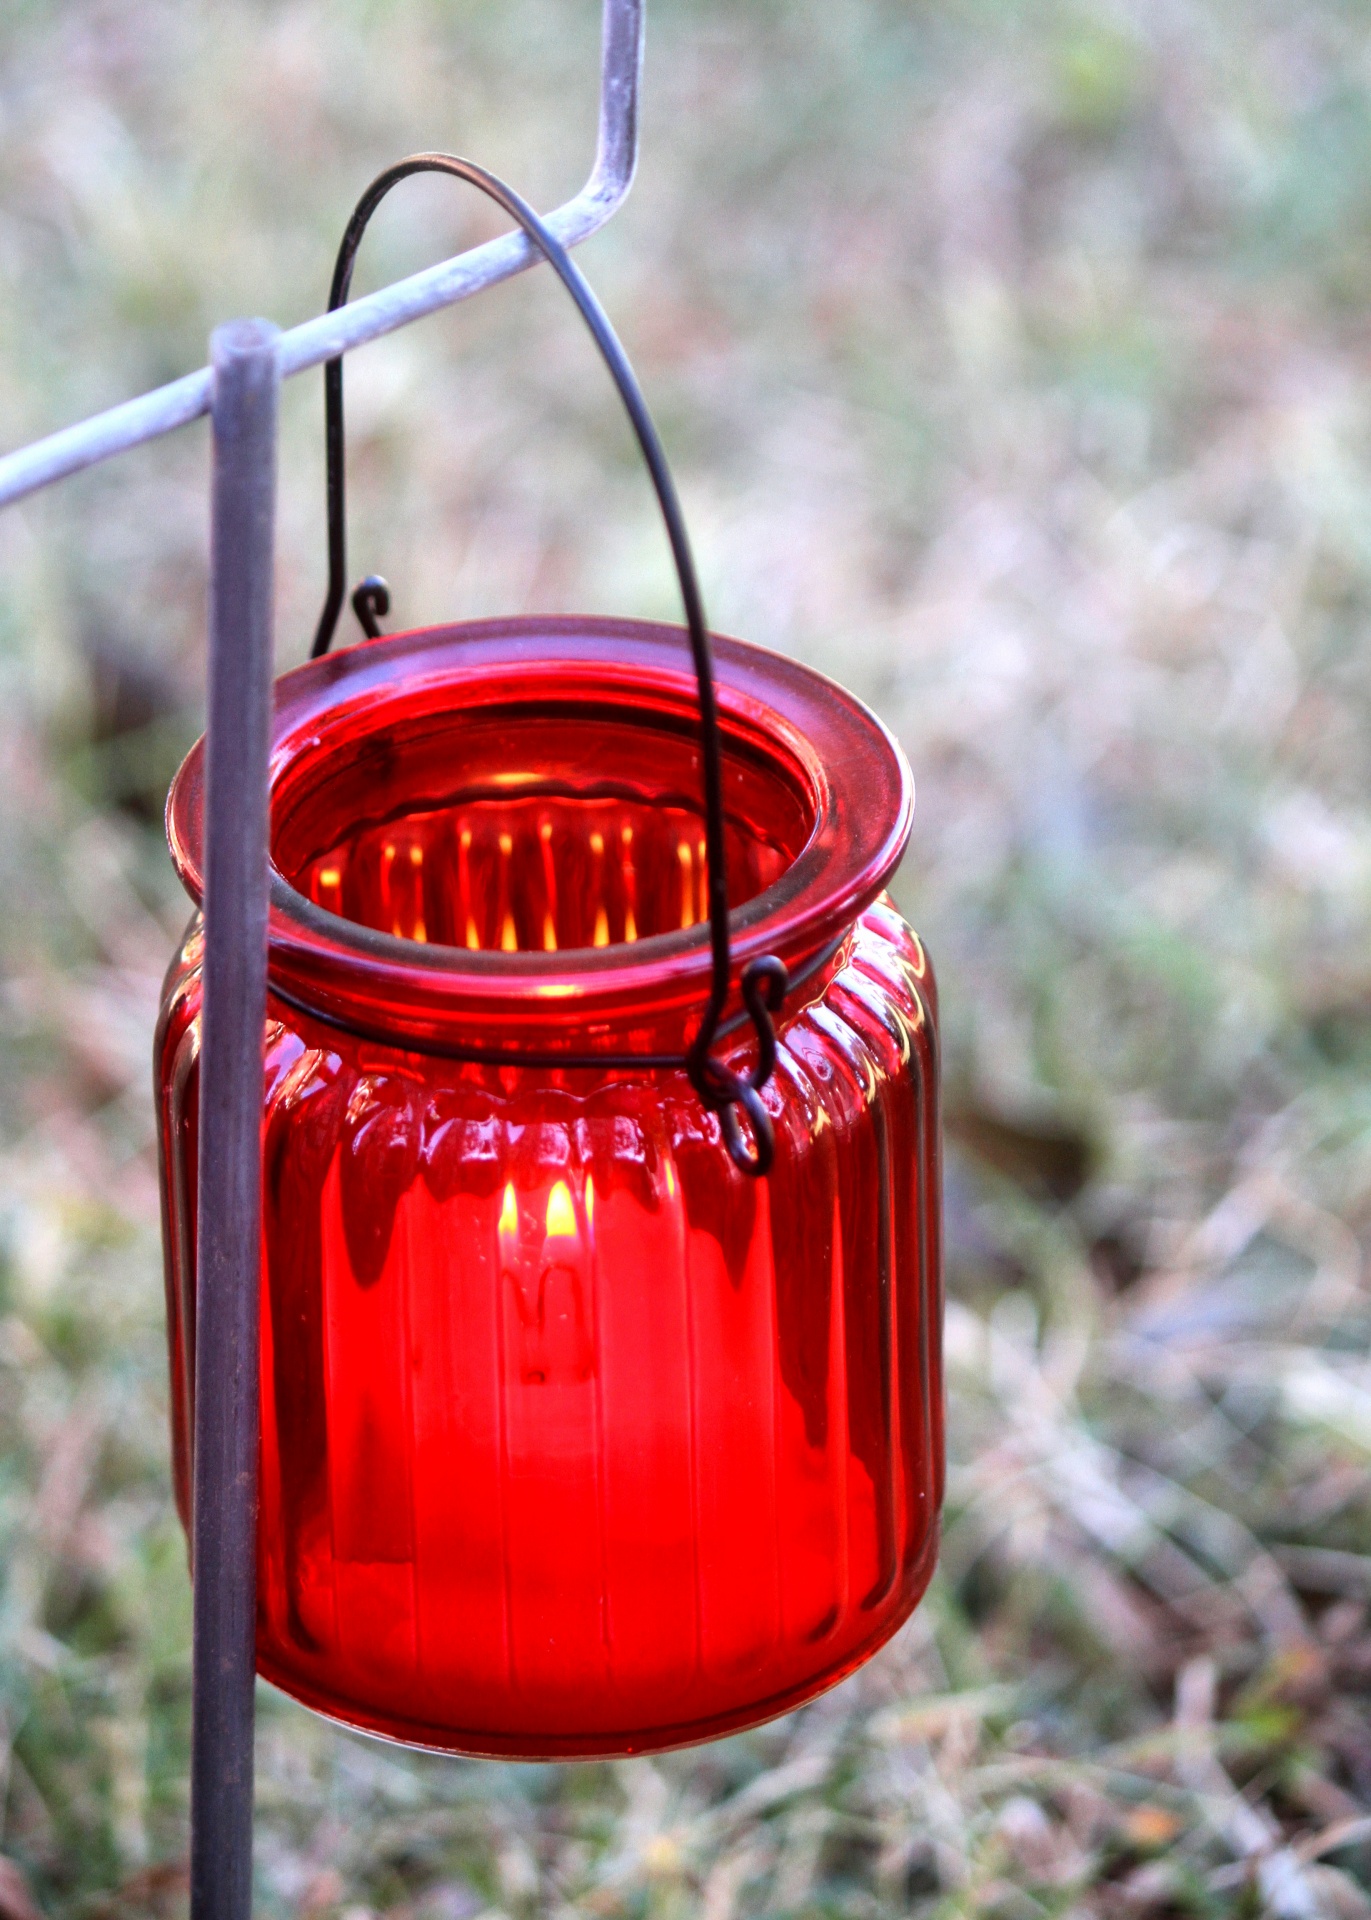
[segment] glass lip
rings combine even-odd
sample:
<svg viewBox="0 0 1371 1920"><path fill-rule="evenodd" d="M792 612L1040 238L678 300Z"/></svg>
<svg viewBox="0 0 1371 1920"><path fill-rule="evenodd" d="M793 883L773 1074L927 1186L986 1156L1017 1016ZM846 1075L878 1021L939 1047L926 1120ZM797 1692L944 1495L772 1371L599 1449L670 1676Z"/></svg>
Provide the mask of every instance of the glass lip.
<svg viewBox="0 0 1371 1920"><path fill-rule="evenodd" d="M269 982L329 1019L384 1006L388 1025L417 1037L438 1037L456 1025L478 1032L491 1020L501 1030L533 1025L624 1025L636 1012L687 1019L707 998L711 968L708 923L605 947L507 953L414 942L359 925L309 901L286 880L272 857L270 872ZM899 744L866 705L816 670L754 644L714 635L715 678L725 749L741 738L793 784L797 772L807 788L813 823L804 846L779 879L729 914L734 981L749 958L776 952L794 972L840 935L885 886L904 852L912 824L914 780ZM629 712L634 689L666 696L687 719L698 706L685 629L656 623L589 616L525 616L414 629L359 644L284 673L275 683L269 774L273 805L291 767L341 718L374 706L379 725L403 692L452 688L458 700L506 707L564 699L570 709L591 690ZM203 903L204 736L200 737L173 778L166 809L167 842L179 877L197 906Z"/></svg>

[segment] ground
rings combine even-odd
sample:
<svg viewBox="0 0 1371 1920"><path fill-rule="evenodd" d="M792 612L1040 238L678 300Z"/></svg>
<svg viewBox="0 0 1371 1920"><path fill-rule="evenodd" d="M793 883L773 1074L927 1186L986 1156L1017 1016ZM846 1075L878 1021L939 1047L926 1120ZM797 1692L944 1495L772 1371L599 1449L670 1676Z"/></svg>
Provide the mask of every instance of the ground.
<svg viewBox="0 0 1371 1920"><path fill-rule="evenodd" d="M642 169L629 206L581 255L633 354L679 471L715 626L794 652L846 680L900 733L920 787L914 838L896 893L938 960L946 1009L951 1473L942 1569L896 1644L843 1688L767 1730L678 1756L587 1768L421 1760L336 1731L263 1690L257 1908L265 1916L927 1916L1371 1914L1371 945L1371 333L1371 14L1352 0L749 0L651 0ZM160 799L202 699L206 438L200 426L0 521L0 877L0 1208L0 1915L132 1920L184 1907L189 1591L169 1494L149 1047L160 975L185 912L160 845ZM201 363L210 325L236 313L297 320L320 307L346 211L376 167L426 145L472 153L548 207L577 187L592 147L596 18L591 0L14 1L0 24L0 444L9 446ZM535 274L350 361L354 568L387 574L402 621L538 607L671 614L671 580L644 486L600 372L549 277ZM279 630L282 665L302 658L324 584L321 398L312 375L285 396ZM376 222L358 276L372 286L493 230L448 182L413 182Z"/></svg>

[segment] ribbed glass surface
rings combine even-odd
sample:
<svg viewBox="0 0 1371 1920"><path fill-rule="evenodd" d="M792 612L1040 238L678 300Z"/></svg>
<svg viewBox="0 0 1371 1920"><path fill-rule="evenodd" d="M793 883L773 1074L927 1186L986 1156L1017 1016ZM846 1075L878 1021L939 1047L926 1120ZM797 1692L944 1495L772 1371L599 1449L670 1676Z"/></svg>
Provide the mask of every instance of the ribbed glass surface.
<svg viewBox="0 0 1371 1920"><path fill-rule="evenodd" d="M536 796L435 807L363 827L309 861L300 876L302 893L333 913L398 937L472 950L555 951L616 945L695 926L707 918L704 824L697 807L640 804L624 798L588 798L545 791ZM726 835L731 906L737 906L776 880L787 865L786 850L735 828Z"/></svg>
<svg viewBox="0 0 1371 1920"><path fill-rule="evenodd" d="M887 903L861 916L823 985L787 1017L768 1103L777 1127L777 1165L764 1182L739 1177L683 1075L595 1076L466 1067L376 1047L290 1015L270 1027L266 1076L259 1658L262 1672L312 1705L399 1738L465 1751L528 1754L626 1752L688 1740L764 1717L838 1679L892 1632L914 1604L930 1572L942 1475L935 998L922 946ZM189 1416L199 932L170 975L159 1049L178 1488L184 1505Z"/></svg>

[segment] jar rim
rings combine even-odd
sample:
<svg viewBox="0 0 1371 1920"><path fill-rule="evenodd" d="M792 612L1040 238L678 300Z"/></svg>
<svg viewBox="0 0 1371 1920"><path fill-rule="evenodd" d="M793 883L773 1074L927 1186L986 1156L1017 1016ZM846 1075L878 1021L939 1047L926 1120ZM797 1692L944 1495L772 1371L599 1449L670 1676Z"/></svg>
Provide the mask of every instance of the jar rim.
<svg viewBox="0 0 1371 1920"><path fill-rule="evenodd" d="M582 616L529 616L413 629L324 656L284 674L275 683L269 773L272 809L268 986L333 1023L351 1026L360 1009L397 1039L461 1041L465 1032L510 1043L555 1026L588 1050L646 1026L676 1036L708 998L711 964L708 923L607 946L546 951L477 951L408 940L336 915L295 890L275 862L277 806L306 756L322 757L330 730L373 713L380 728L402 690L464 711L485 702L564 704L572 716L592 693L631 711L635 692L671 699L685 718L699 710L686 636L676 625ZM823 953L887 884L908 843L914 798L912 773L896 740L863 702L809 667L748 642L712 635L721 728L807 788L813 823L804 845L776 881L729 912L734 981L751 958L776 952L794 973ZM191 749L172 782L165 813L168 844L178 875L197 906L203 902L204 736Z"/></svg>

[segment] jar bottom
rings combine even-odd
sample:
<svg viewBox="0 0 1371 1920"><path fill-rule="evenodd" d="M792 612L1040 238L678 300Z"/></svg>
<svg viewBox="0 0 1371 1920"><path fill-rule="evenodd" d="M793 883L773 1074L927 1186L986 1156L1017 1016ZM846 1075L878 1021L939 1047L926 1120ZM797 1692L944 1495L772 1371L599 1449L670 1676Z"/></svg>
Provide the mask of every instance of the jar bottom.
<svg viewBox="0 0 1371 1920"><path fill-rule="evenodd" d="M661 1724L640 1724L613 1731L549 1733L544 1729L457 1725L459 1708L441 1724L425 1723L378 1711L370 1712L322 1687L312 1685L267 1654L258 1653L258 1675L301 1704L350 1730L405 1747L474 1758L537 1761L595 1760L648 1754L686 1747L747 1730L800 1707L840 1684L882 1648L904 1626L928 1587L937 1559L940 1532L936 1520L922 1549L902 1577L898 1605L882 1612L879 1623L838 1661L764 1697L750 1697L732 1707L696 1719L680 1718Z"/></svg>

